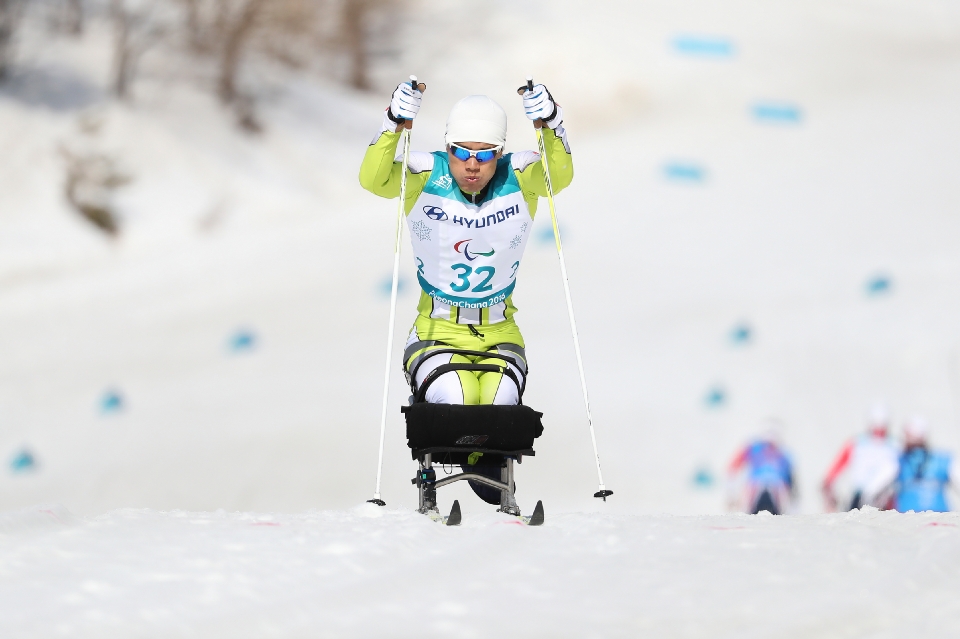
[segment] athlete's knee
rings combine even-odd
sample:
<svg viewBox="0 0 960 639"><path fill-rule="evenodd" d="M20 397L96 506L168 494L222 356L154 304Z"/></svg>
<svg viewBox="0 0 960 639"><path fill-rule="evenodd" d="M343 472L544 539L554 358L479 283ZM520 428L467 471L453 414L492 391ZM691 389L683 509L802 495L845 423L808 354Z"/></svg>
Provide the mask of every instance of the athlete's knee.
<svg viewBox="0 0 960 639"><path fill-rule="evenodd" d="M466 404L466 398L460 378L454 373L446 373L438 376L430 385L427 389L423 399L428 403L445 404Z"/></svg>
<svg viewBox="0 0 960 639"><path fill-rule="evenodd" d="M449 371L433 376L436 369L442 365L451 363L456 364L469 363L469 359L459 355L445 353L425 358L416 370L415 388L419 393L425 383L427 386L423 399L428 403L451 404L479 404L479 392L478 383L475 377L467 371Z"/></svg>
<svg viewBox="0 0 960 639"><path fill-rule="evenodd" d="M480 375L480 404L508 405L515 405L519 403L523 384L523 373L519 368L507 362L506 367L512 375L499 372L485 372ZM495 358L489 358L478 361L478 363L495 365L504 367L505 361Z"/></svg>
<svg viewBox="0 0 960 639"><path fill-rule="evenodd" d="M518 388L513 381L503 375L489 402L490 404L499 405L517 405L520 401L520 393Z"/></svg>

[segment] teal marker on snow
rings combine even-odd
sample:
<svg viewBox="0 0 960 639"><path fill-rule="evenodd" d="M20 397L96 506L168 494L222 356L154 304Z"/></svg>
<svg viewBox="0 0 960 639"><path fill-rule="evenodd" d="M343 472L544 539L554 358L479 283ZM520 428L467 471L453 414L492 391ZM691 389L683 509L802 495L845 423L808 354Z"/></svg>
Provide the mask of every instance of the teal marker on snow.
<svg viewBox="0 0 960 639"><path fill-rule="evenodd" d="M874 297L890 293L892 289L892 280L889 276L883 275L875 275L868 280L865 286L867 295Z"/></svg>
<svg viewBox="0 0 960 639"><path fill-rule="evenodd" d="M727 400L727 393L723 388L718 385L709 389L704 399L705 405L709 408L717 408L723 406Z"/></svg>
<svg viewBox="0 0 960 639"><path fill-rule="evenodd" d="M751 109L752 114L755 120L763 123L784 124L800 124L802 120L802 112L799 106L790 103L768 102L758 102L753 105Z"/></svg>
<svg viewBox="0 0 960 639"><path fill-rule="evenodd" d="M100 409L102 414L110 414L119 412L124 409L125 405L124 397L118 389L108 389L102 396L100 400Z"/></svg>
<svg viewBox="0 0 960 639"><path fill-rule="evenodd" d="M682 162L671 162L664 165L663 170L663 174L668 180L678 182L701 182L705 180L706 176L706 169L703 167L694 163Z"/></svg>
<svg viewBox="0 0 960 639"><path fill-rule="evenodd" d="M15 473L19 473L28 471L35 470L37 465L35 457L29 449L24 448L14 456L10 463L11 470Z"/></svg>
<svg viewBox="0 0 960 639"><path fill-rule="evenodd" d="M693 56L713 58L728 58L734 56L736 52L735 46L731 40L720 37L681 35L674 38L672 42L673 49L678 53Z"/></svg>

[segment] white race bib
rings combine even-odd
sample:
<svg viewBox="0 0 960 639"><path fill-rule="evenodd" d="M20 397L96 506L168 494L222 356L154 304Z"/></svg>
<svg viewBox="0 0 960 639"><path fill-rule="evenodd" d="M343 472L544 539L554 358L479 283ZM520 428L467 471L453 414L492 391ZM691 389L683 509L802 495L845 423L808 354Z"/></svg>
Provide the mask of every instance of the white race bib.
<svg viewBox="0 0 960 639"><path fill-rule="evenodd" d="M490 308L502 303L512 293L525 246L533 221L511 165L509 154L498 160L497 170L488 187L489 192L484 202L475 206L464 197L450 174L446 153L438 152L430 179L407 218L421 288L438 303L448 306L473 309Z"/></svg>

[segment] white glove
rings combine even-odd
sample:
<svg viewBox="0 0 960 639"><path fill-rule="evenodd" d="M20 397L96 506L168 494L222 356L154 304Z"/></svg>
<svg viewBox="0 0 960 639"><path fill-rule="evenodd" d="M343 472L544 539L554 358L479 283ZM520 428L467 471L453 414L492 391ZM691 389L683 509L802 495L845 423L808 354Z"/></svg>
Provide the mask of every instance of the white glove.
<svg viewBox="0 0 960 639"><path fill-rule="evenodd" d="M554 101L550 93L542 83L534 86L533 90L527 90L522 94L524 110L527 118L531 120L535 120L540 119L551 128L555 128L561 121L561 111Z"/></svg>
<svg viewBox="0 0 960 639"><path fill-rule="evenodd" d="M388 115L391 120L398 124L404 120L413 120L418 113L421 105L422 97L422 93L419 89L414 89L408 81L400 84L393 93Z"/></svg>

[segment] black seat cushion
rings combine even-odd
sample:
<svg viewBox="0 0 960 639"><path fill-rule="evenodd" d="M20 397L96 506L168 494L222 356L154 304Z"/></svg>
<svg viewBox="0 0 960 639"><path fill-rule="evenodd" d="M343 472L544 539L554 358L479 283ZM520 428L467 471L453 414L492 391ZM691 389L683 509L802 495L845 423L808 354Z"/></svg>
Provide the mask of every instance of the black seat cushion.
<svg viewBox="0 0 960 639"><path fill-rule="evenodd" d="M408 445L413 450L436 448L453 448L466 451L481 451L485 450L516 451L531 449L534 439L542 435L541 413L522 405L461 405L418 403L411 406L402 407L401 411L405 414Z"/></svg>

